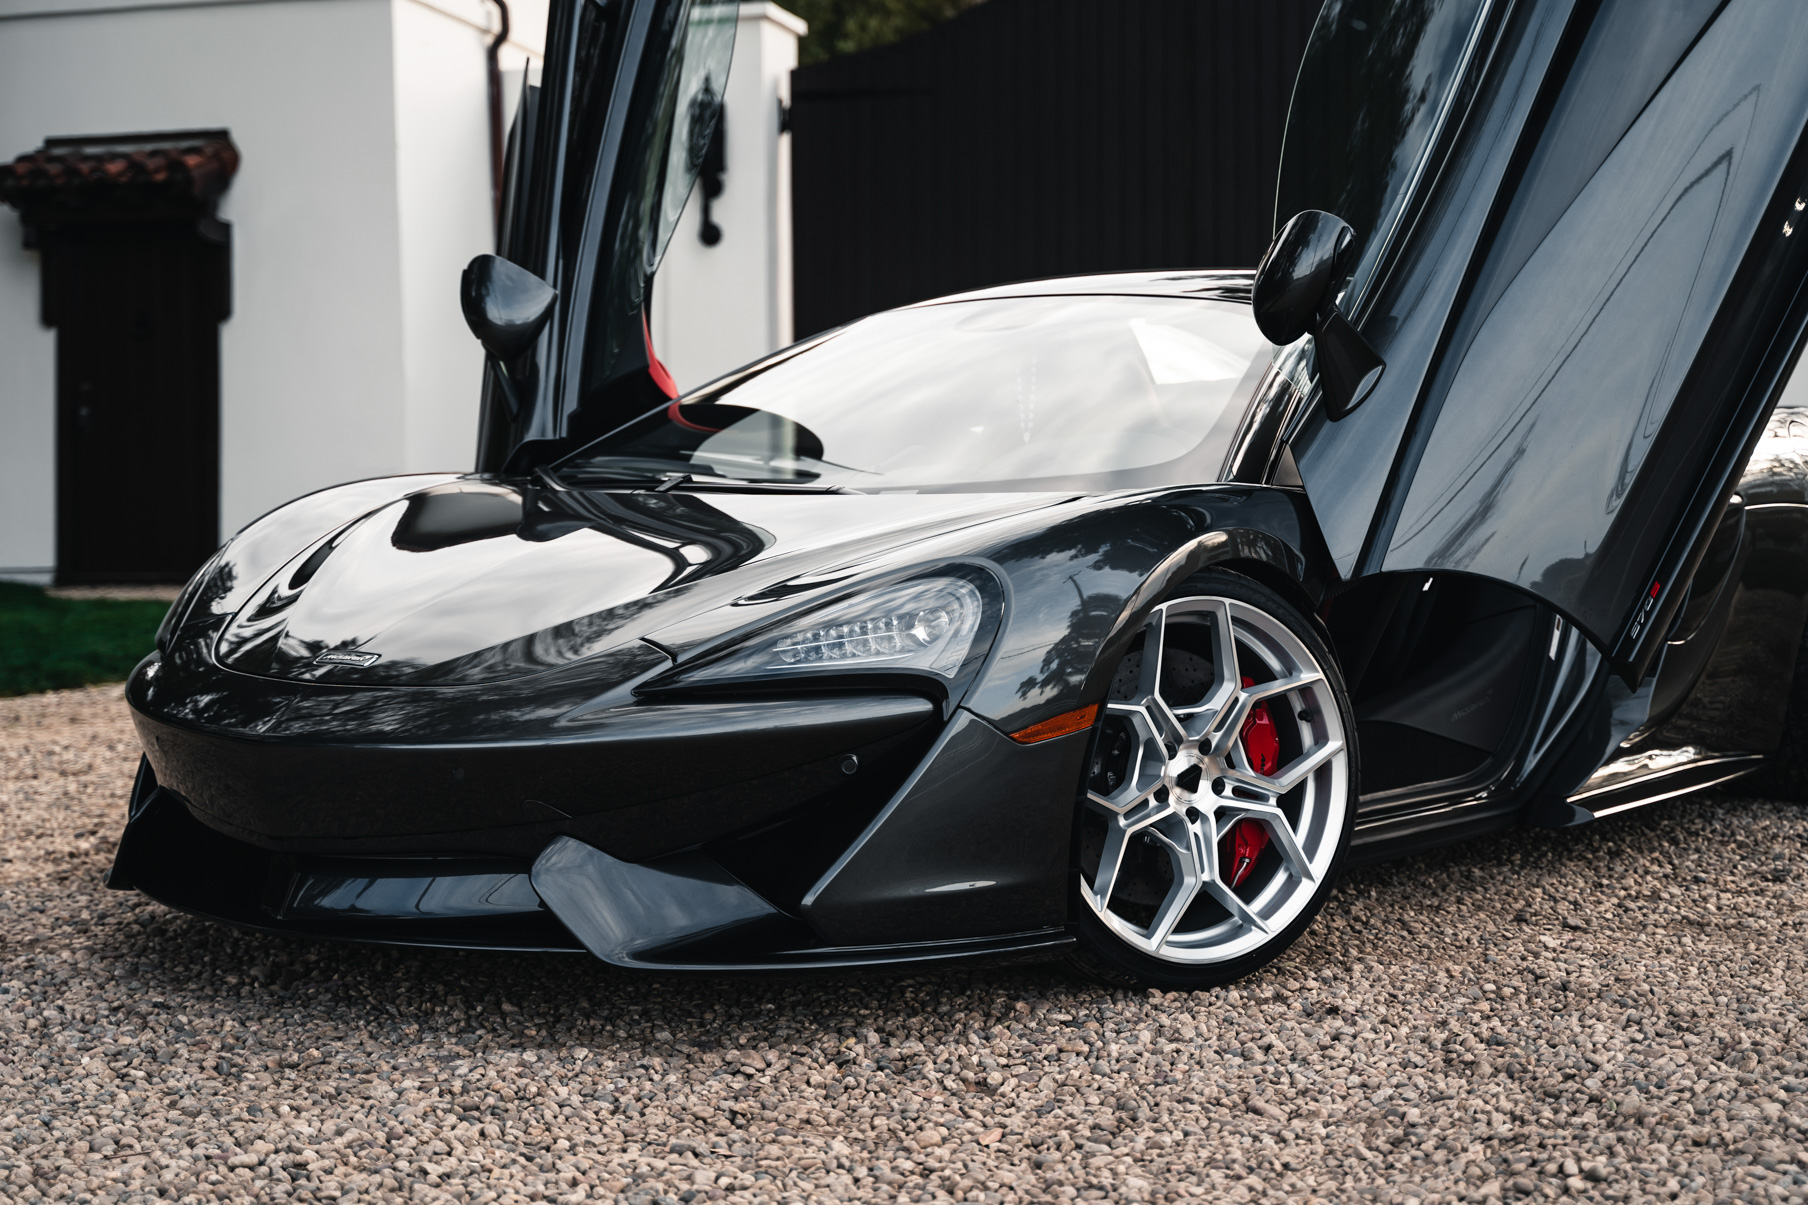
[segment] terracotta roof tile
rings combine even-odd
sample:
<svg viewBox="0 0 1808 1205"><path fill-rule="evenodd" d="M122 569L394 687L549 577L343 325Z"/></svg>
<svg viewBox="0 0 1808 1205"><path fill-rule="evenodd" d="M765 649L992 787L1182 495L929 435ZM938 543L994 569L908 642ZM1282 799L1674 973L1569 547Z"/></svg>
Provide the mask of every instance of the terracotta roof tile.
<svg viewBox="0 0 1808 1205"><path fill-rule="evenodd" d="M163 134L48 139L43 147L0 165L0 200L28 215L46 208L79 210L101 204L112 210L137 203L156 208L176 201L210 206L227 187L239 164L239 153L225 131L194 131Z"/></svg>

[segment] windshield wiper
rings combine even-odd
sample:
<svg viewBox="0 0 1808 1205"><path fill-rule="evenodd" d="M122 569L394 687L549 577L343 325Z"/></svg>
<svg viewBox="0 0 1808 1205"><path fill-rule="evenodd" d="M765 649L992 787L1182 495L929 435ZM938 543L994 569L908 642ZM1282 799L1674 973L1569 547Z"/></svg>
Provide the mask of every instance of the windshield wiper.
<svg viewBox="0 0 1808 1205"><path fill-rule="evenodd" d="M687 473L669 474L659 485L651 487L654 492L669 492L680 488L704 492L761 492L815 494L864 494L864 491L841 485L823 485L815 483L736 478L721 476L697 476Z"/></svg>
<svg viewBox="0 0 1808 1205"><path fill-rule="evenodd" d="M619 470L593 469L578 470L541 466L533 470L533 478L548 489L568 490L585 483L594 483L637 488L657 487L674 476L686 476L679 473L623 469Z"/></svg>
<svg viewBox="0 0 1808 1205"><path fill-rule="evenodd" d="M660 473L632 470L589 469L573 472L569 478L550 468L540 467L533 471L535 480L550 490L568 490L590 483L663 493L678 490L705 492L756 492L818 494L862 494L866 492L849 487L802 482L739 478L674 471Z"/></svg>

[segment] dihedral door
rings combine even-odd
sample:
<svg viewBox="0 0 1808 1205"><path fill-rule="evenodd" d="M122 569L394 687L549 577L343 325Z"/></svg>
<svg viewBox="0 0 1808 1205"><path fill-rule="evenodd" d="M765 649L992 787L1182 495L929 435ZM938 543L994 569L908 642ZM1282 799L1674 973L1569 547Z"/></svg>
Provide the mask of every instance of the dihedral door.
<svg viewBox="0 0 1808 1205"><path fill-rule="evenodd" d="M556 458L670 395L670 382L648 344L646 316L653 276L693 186L719 118L739 12L735 0L552 0L541 82L526 86L510 140L497 251L558 289L558 299L536 347L506 369L516 381L513 399L491 379L486 387L478 453L479 469L523 471Z"/></svg>
<svg viewBox="0 0 1808 1205"><path fill-rule="evenodd" d="M1342 573L1449 570L1483 575L1529 591L1572 620L1630 680L1644 674L1799 345L1808 268L1808 6L1789 0L1391 0L1331 0L1321 14L1290 113L1277 216L1312 207L1338 212L1359 229L1341 304L1389 364L1375 395L1338 422L1311 405L1288 434L1300 475Z"/></svg>

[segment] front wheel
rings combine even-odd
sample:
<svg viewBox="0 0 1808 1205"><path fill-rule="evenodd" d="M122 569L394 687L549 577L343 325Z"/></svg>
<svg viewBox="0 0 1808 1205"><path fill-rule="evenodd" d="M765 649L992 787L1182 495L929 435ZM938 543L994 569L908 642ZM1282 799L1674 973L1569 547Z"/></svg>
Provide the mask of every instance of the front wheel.
<svg viewBox="0 0 1808 1205"><path fill-rule="evenodd" d="M1191 580L1182 595L1156 607L1122 659L1096 732L1079 806L1076 848L1077 963L1089 974L1118 983L1191 990L1233 980L1273 960L1296 940L1324 904L1347 852L1355 814L1356 778L1352 715L1334 662L1311 624L1274 592L1235 574L1212 572Z"/></svg>

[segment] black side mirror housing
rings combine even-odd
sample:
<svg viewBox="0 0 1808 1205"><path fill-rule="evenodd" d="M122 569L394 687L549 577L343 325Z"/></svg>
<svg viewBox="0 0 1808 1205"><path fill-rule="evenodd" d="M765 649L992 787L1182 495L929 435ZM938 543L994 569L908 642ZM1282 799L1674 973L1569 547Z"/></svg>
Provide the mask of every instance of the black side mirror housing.
<svg viewBox="0 0 1808 1205"><path fill-rule="evenodd" d="M1315 336L1319 377L1328 416L1334 421L1349 414L1372 392L1381 377L1386 364L1339 311L1332 293L1354 235L1351 227L1333 214L1309 209L1296 215L1282 227L1259 264L1252 292L1252 308L1257 326L1268 341L1285 346L1308 334Z"/></svg>
<svg viewBox="0 0 1808 1205"><path fill-rule="evenodd" d="M506 365L531 348L551 314L558 291L530 271L493 254L481 254L472 259L462 274L460 297L466 323L488 352Z"/></svg>
<svg viewBox="0 0 1808 1205"><path fill-rule="evenodd" d="M1289 345L1308 333L1317 334L1319 311L1324 307L1344 255L1353 238L1353 230L1336 215L1309 209L1294 216L1279 231L1260 262L1252 292L1252 306L1258 327L1271 343Z"/></svg>

